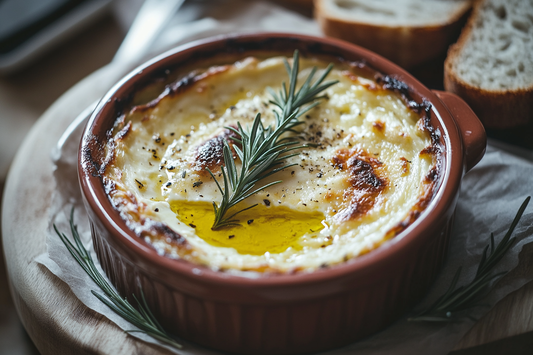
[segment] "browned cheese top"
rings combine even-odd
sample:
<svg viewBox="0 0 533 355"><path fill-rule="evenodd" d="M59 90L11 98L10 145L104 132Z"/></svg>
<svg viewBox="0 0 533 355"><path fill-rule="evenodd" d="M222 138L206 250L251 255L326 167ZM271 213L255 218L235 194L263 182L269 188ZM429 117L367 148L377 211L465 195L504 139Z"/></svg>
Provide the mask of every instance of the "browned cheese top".
<svg viewBox="0 0 533 355"><path fill-rule="evenodd" d="M290 135L308 146L286 161L292 166L268 178L264 183L283 181L243 201L241 207L259 204L238 217L242 226L216 232L209 230L214 217L212 203L221 201L221 193L206 168L211 170L222 185L221 168L224 163L222 152L224 141L228 142L239 167L240 163L234 151L236 133L226 127L249 126L257 112L261 113L264 126L275 123L268 87L279 90L281 83L288 80L281 58L262 60L247 58L234 64L211 68L189 76L186 83L173 84L154 101L134 107L118 119L108 144L104 180L111 200L131 229L160 253L171 258L182 258L214 269L240 273L309 271L337 264L373 250L408 227L427 206L435 192L439 173L440 151L423 106L410 101L405 84L381 75L375 80L360 76L347 65L333 70L327 78L340 81L327 90L320 104L300 118L306 123ZM299 78L305 78L313 65L323 69L328 64L314 60L304 60Z"/></svg>

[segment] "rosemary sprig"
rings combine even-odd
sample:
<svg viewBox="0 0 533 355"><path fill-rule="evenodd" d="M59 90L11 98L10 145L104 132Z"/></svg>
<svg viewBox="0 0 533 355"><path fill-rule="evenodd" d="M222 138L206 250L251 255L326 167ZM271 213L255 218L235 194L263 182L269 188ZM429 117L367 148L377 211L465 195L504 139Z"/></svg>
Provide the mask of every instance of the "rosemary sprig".
<svg viewBox="0 0 533 355"><path fill-rule="evenodd" d="M90 254L83 245L80 238L77 227L74 223L74 208L72 208L69 221L72 235L73 244L65 234L59 232L55 224L54 225L55 231L70 253L78 263L97 285L103 291L104 295L91 290L92 294L105 304L118 315L139 329L137 330L126 330L127 333L139 332L144 333L166 344L179 349L183 347L168 335L152 314L145 299L144 294L141 289L141 301L134 294L133 296L138 305L138 310L133 307L126 299L121 297L117 292L101 274L97 269Z"/></svg>
<svg viewBox="0 0 533 355"><path fill-rule="evenodd" d="M207 168L217 185L222 195L222 200L219 205L213 202L215 218L212 230L238 225L238 220L234 217L243 211L254 208L257 204L237 211L227 216L230 209L243 200L281 181L276 181L257 187L258 182L294 164L284 165L282 161L297 154L285 154L288 152L303 148L307 145L298 145L298 141L290 137L281 137L288 132L294 132L296 127L305 122L297 120L302 115L316 106L324 96L317 96L324 90L338 81L331 81L322 83L334 65L330 64L320 77L312 85L311 82L317 70L315 66L301 88L296 90L297 79L299 68L299 55L296 49L293 58L293 64L292 69L286 59L284 63L290 79L288 92L284 81L281 89L278 93L269 88L270 93L273 98L270 102L280 109L274 111L276 119L276 126L264 127L261 121L261 114L257 114L251 127L243 128L239 121L236 129L232 127L225 127L236 133L238 137L231 137L241 148L236 145L232 146L241 161L241 168L239 173L229 145L225 140L223 151L223 155L226 166L221 166L224 188L222 188L212 172Z"/></svg>
<svg viewBox="0 0 533 355"><path fill-rule="evenodd" d="M423 311L416 316L407 320L414 321L448 322L462 319L456 313L474 307L479 306L477 302L481 296L487 292L488 288L492 282L502 277L507 271L502 272L491 275L490 272L516 241L516 237L510 238L513 232L528 204L531 197L527 197L522 204L517 213L506 234L495 248L494 236L491 232L490 240L490 244L485 247L474 278L468 285L456 287L461 272L461 268L458 269L447 291L432 305L428 309ZM473 319L471 316L466 317Z"/></svg>

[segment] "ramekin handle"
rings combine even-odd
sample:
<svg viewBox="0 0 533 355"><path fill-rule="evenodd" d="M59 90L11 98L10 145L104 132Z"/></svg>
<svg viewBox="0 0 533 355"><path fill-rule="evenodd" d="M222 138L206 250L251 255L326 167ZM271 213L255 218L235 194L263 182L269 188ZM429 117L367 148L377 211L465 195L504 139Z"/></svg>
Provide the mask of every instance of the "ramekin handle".
<svg viewBox="0 0 533 355"><path fill-rule="evenodd" d="M487 141L486 134L484 127L476 115L468 105L461 98L454 94L447 92L432 90L448 109L455 121L459 129L462 139L465 152L465 168L467 172L475 166L481 159L485 153Z"/></svg>

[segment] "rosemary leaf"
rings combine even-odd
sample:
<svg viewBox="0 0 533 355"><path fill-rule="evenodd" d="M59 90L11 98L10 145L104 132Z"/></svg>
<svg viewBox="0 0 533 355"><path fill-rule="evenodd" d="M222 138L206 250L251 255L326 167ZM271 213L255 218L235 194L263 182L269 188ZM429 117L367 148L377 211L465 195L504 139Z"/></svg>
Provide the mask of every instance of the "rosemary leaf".
<svg viewBox="0 0 533 355"><path fill-rule="evenodd" d="M517 213L507 232L495 248L493 232L491 233L490 240L490 244L485 247L474 279L468 284L464 286L456 287L461 272L461 268L458 269L446 293L439 297L434 304L414 317L407 319L411 321L444 322L457 321L462 319L457 313L471 308L481 306L477 302L488 290L493 283L507 273L506 271L490 275L492 270L505 255L512 246L516 240L516 237L510 238L513 232L524 212L531 198L527 197L522 204ZM472 319L468 314L466 317Z"/></svg>
<svg viewBox="0 0 533 355"><path fill-rule="evenodd" d="M239 225L239 221L235 218L238 214L255 206L244 208L230 214L229 210L245 199L281 181L277 181L258 187L260 181L292 165L282 164L286 159L295 155L285 153L306 147L308 145L298 145L298 141L287 137L281 138L285 133L296 132L295 128L305 123L297 119L318 104L318 100L324 97L317 95L338 81L323 82L333 67L331 64L313 84L311 84L317 69L313 68L302 86L297 91L296 87L299 68L299 55L297 49L294 53L292 69L286 59L284 63L290 79L288 92L286 84L282 82L282 89L277 93L269 88L272 98L271 102L280 110L275 110L276 126L264 127L261 121L261 114L257 114L251 127L243 128L238 121L237 128L231 127L225 127L239 136L230 138L242 147L234 146L235 151L241 162L241 168L239 173L231 149L226 141L223 148L223 154L225 165L221 167L224 189L219 183L210 169L206 168L216 183L222 195L222 200L219 204L213 202L215 217L212 230Z"/></svg>
<svg viewBox="0 0 533 355"><path fill-rule="evenodd" d="M121 297L118 293L101 274L96 267L90 254L83 245L80 238L77 227L74 223L74 208L72 208L69 220L73 242L64 234L59 231L54 223L55 231L69 252L88 275L97 285L103 293L103 295L93 290L92 294L109 307L115 313L139 329L133 330L127 330L126 333L139 332L144 333L166 344L178 349L182 348L163 328L158 322L150 310L145 299L143 291L141 289L141 302L133 294L138 310L127 301L127 299Z"/></svg>

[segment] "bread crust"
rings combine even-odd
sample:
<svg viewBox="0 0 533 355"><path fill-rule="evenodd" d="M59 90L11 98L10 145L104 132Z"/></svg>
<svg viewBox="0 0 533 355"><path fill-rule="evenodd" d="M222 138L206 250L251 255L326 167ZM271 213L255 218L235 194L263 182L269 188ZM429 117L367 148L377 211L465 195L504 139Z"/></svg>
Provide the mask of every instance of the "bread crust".
<svg viewBox="0 0 533 355"><path fill-rule="evenodd" d="M445 53L448 47L458 36L468 16L470 6L465 6L461 11L457 11L446 23L433 26L388 26L357 22L351 22L329 16L324 4L324 0L315 0L315 16L323 31L328 36L343 39L369 49L387 58L405 68L411 68L435 58Z"/></svg>
<svg viewBox="0 0 533 355"><path fill-rule="evenodd" d="M508 90L491 90L479 88L468 83L461 79L454 69L454 63L458 58L461 51L467 43L474 29L474 25L477 20L481 7L486 0L476 0L472 13L457 42L450 47L444 66L444 84L445 90L456 94L465 100L470 106L486 128L501 129L512 128L527 125L533 123L533 86L524 89Z"/></svg>

